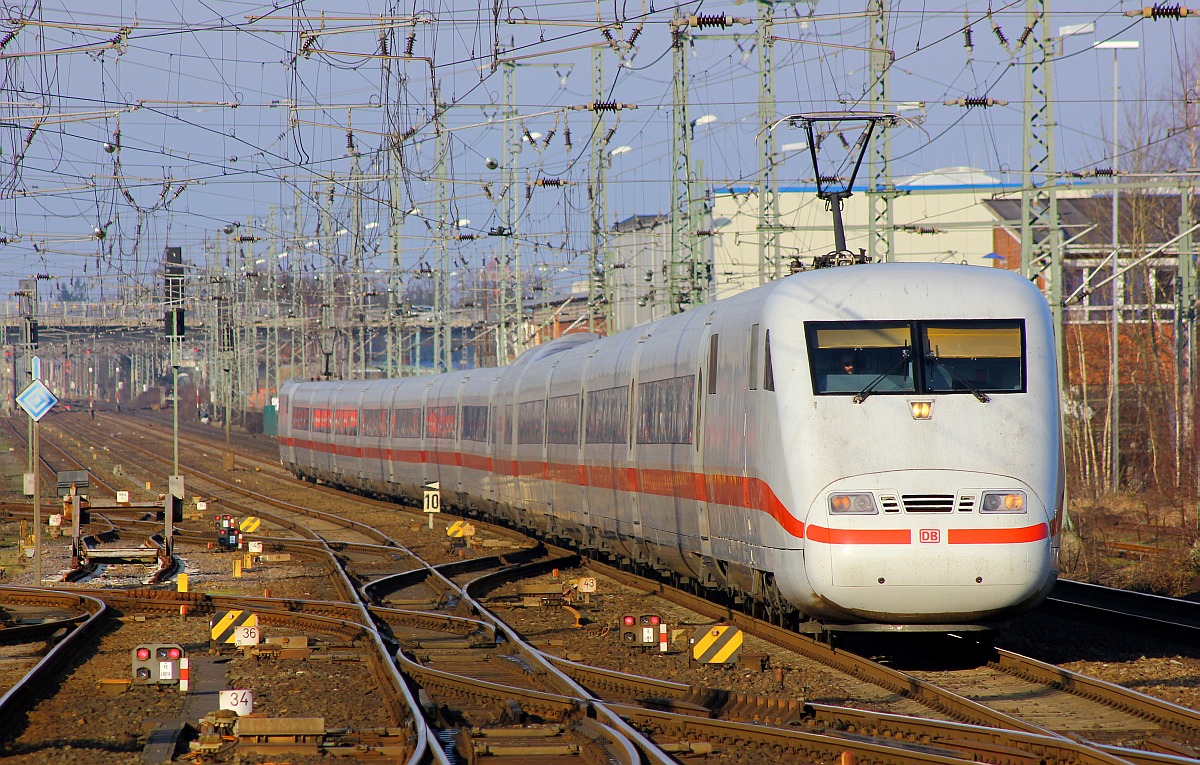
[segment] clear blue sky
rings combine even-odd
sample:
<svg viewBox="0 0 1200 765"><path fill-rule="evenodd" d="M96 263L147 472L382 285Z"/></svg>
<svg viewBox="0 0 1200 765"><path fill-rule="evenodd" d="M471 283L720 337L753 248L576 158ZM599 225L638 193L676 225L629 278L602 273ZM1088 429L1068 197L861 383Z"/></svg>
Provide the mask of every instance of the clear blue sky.
<svg viewBox="0 0 1200 765"><path fill-rule="evenodd" d="M414 131L404 144L405 207L420 209L404 223L405 268L432 262L433 176L439 169L430 122L432 67L448 109L452 217L468 233L482 233L502 223L500 172L485 167L485 157L501 158L502 75L491 67L497 49L518 59L516 99L524 128L541 135L535 148L526 141L519 162L523 263L566 280L581 278L588 244L587 156L591 139L589 113L565 108L592 101L591 45L604 45L606 99L639 106L623 113L606 148L631 147L612 157L608 198L609 220L669 210L672 65L670 20L675 13L754 17L755 3L505 3L494 16L492 4L443 1L422 5L375 2L88 2L81 0L9 3L32 24L0 24L5 68L0 199L0 286L10 292L17 278L38 274L82 279L92 296L114 297L116 283L133 281L153 290L164 245L181 245L190 263L205 264L204 245L226 238L221 227L234 220L265 240L249 244L252 259L268 261L286 251L312 271L334 267L349 249L350 202L314 198L315 180L349 172L348 124L364 173L380 175L390 169L384 134ZM1025 24L1024 2L893 3L891 99L916 105L902 112L920 124L894 133L894 177L955 165L977 166L1009 182L1020 182L1023 60L1015 46ZM1112 51L1091 48L1104 39L1138 41L1140 48L1119 51L1122 153L1148 142L1157 156L1187 133L1181 72L1192 71L1191 100L1200 100L1195 45L1200 19L1157 21L1126 18L1134 3L1057 2L1051 7L1050 35L1065 26L1093 24L1095 31L1066 37L1054 69L1060 170L1111 166ZM688 51L690 117L715 116L694 130L694 159L703 162L703 179L715 185L752 182L757 165L757 54L753 24L701 31ZM860 2L779 3L774 48L778 113L855 108L870 86L865 52L847 47L869 44ZM361 185L368 273L387 265L387 184L369 180ZM474 269L494 255L497 239L456 242L451 253L459 269ZM281 208L276 226L291 231L290 209L299 192L302 253L271 237L270 207ZM787 155L779 180L790 185L812 175L806 155ZM379 16L397 17L388 37L388 53L421 57L383 67ZM991 96L1009 105L970 110L942 102L964 96ZM320 205L332 214L327 240L315 240ZM620 56L594 26L597 10L618 43ZM536 178L564 179L566 186L523 190ZM740 40L702 38L737 32ZM640 27L635 47L624 45Z"/></svg>

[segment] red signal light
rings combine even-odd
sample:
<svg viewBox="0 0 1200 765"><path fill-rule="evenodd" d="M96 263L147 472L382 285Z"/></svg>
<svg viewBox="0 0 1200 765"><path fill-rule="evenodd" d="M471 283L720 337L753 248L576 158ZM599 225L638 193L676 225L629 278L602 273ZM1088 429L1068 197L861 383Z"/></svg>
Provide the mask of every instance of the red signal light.
<svg viewBox="0 0 1200 765"><path fill-rule="evenodd" d="M658 615L650 615L649 620L651 625L656 626L660 623L661 619Z"/></svg>
<svg viewBox="0 0 1200 765"><path fill-rule="evenodd" d="M136 653L138 661L145 661L149 659L151 654L149 648L143 647L139 647Z"/></svg>
<svg viewBox="0 0 1200 765"><path fill-rule="evenodd" d="M631 615L627 615L623 617L623 624L626 626L633 626L635 623L635 617Z"/></svg>
<svg viewBox="0 0 1200 765"><path fill-rule="evenodd" d="M168 658L173 660L181 658L181 650L173 647L168 650Z"/></svg>

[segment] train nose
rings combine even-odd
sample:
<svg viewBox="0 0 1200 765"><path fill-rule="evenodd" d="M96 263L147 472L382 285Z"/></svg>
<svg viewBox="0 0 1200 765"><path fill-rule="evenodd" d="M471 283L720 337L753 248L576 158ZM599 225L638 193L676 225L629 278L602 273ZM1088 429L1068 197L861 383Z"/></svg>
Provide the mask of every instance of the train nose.
<svg viewBox="0 0 1200 765"><path fill-rule="evenodd" d="M1035 604L1052 578L1051 539L1047 509L1030 489L993 475L972 484L983 487L936 494L914 488L900 491L836 487L813 503L805 536L805 568L816 595L831 613L845 618L915 624L1005 618Z"/></svg>

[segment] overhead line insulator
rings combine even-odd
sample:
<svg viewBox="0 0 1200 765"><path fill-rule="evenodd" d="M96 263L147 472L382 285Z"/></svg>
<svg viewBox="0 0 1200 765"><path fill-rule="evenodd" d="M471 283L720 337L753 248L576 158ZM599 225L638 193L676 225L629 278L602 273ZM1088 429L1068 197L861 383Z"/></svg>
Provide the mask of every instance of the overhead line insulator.
<svg viewBox="0 0 1200 765"><path fill-rule="evenodd" d="M1186 6L1177 5L1157 4L1156 5L1128 11L1123 14L1128 17L1139 18L1149 18L1153 20L1164 19L1177 19L1186 17L1190 15L1195 16L1200 15L1196 9L1189 10Z"/></svg>
<svg viewBox="0 0 1200 765"><path fill-rule="evenodd" d="M944 105L951 106L961 106L969 108L980 107L1003 106L1007 106L1009 102L1005 100L988 97L961 97L956 99L951 99L944 101Z"/></svg>
<svg viewBox="0 0 1200 765"><path fill-rule="evenodd" d="M699 14L680 19L675 19L670 22L671 26L677 30L684 26L700 29L711 28L725 28L737 24L747 25L752 23L752 19L745 17L733 17L723 14Z"/></svg>

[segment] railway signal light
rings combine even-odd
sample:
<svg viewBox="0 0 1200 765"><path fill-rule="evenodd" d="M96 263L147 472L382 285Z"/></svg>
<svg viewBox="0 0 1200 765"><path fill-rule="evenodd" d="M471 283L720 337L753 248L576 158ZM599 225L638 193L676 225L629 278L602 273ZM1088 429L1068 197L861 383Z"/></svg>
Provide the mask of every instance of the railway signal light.
<svg viewBox="0 0 1200 765"><path fill-rule="evenodd" d="M134 684L147 685L177 684L180 679L180 664L183 654L181 646L177 644L152 643L137 645L132 652L132 680Z"/></svg>
<svg viewBox="0 0 1200 765"><path fill-rule="evenodd" d="M657 614L645 614L639 615L625 614L621 620L621 640L623 644L635 647L655 646L659 645L663 622L661 616Z"/></svg>
<svg viewBox="0 0 1200 765"><path fill-rule="evenodd" d="M217 515L215 518L215 525L217 533L217 541L219 549L230 550L235 550L239 548L241 541L239 526L237 519L230 515Z"/></svg>

